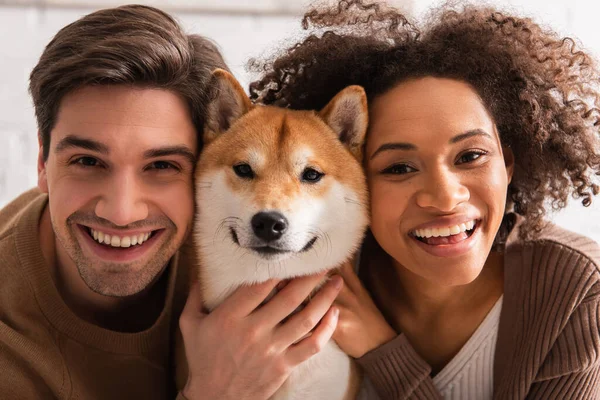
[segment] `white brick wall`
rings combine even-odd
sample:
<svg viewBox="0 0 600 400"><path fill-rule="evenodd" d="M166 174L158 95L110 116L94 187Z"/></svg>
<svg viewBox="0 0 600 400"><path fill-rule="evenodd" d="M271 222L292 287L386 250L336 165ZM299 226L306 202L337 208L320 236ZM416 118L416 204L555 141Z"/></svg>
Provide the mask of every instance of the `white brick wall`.
<svg viewBox="0 0 600 400"><path fill-rule="evenodd" d="M0 208L25 189L36 185L36 164L37 148L36 129L33 110L27 91L28 75L47 43L60 28L90 11L90 8L76 8L63 6L83 3L96 4L117 4L119 0L112 0L108 3L97 0L0 0ZM299 31L299 18L291 14L298 9L296 0L265 0L250 2L243 0L222 0L218 2L209 0L174 0L164 3L154 0L149 0L155 4L170 4L174 15L178 17L188 31L203 34L215 40L221 48L229 65L245 87L251 78L244 69L245 62L252 56L259 56ZM581 39L587 49L600 56L600 38L597 34L597 17L600 13L600 2L593 0L496 0L492 3L511 7L534 17L565 35L573 35ZM586 234L600 241L600 198L589 210L575 204L554 218L558 223L572 230ZM431 6L439 4L440 0L395 0L403 3L416 14L421 14ZM217 11L224 9L237 2L246 9L230 14L219 12L197 12L194 7L206 10L218 3ZM59 8L51 4L63 4ZM305 4L310 0L302 0Z"/></svg>

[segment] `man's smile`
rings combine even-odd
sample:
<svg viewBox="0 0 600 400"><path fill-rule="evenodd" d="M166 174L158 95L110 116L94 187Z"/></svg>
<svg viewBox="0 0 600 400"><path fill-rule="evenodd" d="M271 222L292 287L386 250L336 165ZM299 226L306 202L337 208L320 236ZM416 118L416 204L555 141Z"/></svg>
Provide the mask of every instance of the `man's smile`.
<svg viewBox="0 0 600 400"><path fill-rule="evenodd" d="M133 246L140 245L149 239L153 235L153 231L149 231L136 234L127 234L117 235L115 234L111 235L101 230L97 230L89 227L89 232L92 237L99 243L109 245L113 247L118 247L127 248Z"/></svg>
<svg viewBox="0 0 600 400"><path fill-rule="evenodd" d="M82 238L83 246L90 250L97 257L104 261L113 262L123 262L123 263L136 261L146 256L155 248L157 243L161 241L165 229L161 229L142 232L123 233L119 235L106 233L99 229L94 229L84 225L77 224L77 230Z"/></svg>

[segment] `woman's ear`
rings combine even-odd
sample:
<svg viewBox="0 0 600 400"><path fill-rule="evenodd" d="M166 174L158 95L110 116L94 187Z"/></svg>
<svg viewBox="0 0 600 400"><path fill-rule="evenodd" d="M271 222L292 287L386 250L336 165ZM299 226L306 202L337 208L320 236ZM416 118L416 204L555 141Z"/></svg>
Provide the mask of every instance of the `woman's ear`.
<svg viewBox="0 0 600 400"><path fill-rule="evenodd" d="M511 148L507 146L503 146L502 149L507 175L508 183L510 184L511 183L514 171L514 162L515 164L514 154Z"/></svg>

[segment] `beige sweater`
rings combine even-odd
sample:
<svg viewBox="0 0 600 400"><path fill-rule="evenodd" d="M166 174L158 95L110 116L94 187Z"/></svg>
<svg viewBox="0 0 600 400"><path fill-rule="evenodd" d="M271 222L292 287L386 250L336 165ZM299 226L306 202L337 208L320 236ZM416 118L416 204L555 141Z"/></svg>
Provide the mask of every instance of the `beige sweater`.
<svg viewBox="0 0 600 400"><path fill-rule="evenodd" d="M494 362L494 399L570 399L599 399L600 393L600 248L596 242L550 224L537 242L526 244L519 240L515 226L506 242L504 295ZM415 351L404 335L400 334L396 339L368 353L358 360L383 400L412 399L441 399L440 395L433 384L430 367Z"/></svg>
<svg viewBox="0 0 600 400"><path fill-rule="evenodd" d="M175 399L170 350L177 321L177 308L181 307L185 289L179 289L185 282L174 259L166 271L168 277L166 301L159 317L149 329L138 333L120 333L104 329L79 319L65 304L55 286L43 258L38 239L38 221L48 197L34 190L24 194L0 211L0 399L18 399Z"/></svg>

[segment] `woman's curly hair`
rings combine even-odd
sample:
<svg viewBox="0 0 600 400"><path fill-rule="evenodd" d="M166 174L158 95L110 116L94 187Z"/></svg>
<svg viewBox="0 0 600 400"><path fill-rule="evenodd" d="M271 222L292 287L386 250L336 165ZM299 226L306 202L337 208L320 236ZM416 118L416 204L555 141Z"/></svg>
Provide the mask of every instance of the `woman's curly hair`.
<svg viewBox="0 0 600 400"><path fill-rule="evenodd" d="M467 82L477 91L495 121L503 145L511 148L515 157L515 172L508 190L507 207L526 217L519 235L525 239L531 239L542 229L547 207L564 208L570 194L587 206L598 192L597 177L600 173L600 152L598 146L600 127L599 71L591 57L579 48L571 38L562 38L529 19L512 16L488 7L446 4L433 12L421 28L412 23L400 12L382 3L368 3L362 0L343 0L334 8L317 8L305 13L302 24L309 34L307 38L269 61L252 61L249 67L263 77L250 85L250 94L254 101L297 109L320 109L339 91L348 85L357 84L364 87L370 99L385 92L403 80L425 76L447 77Z"/></svg>

